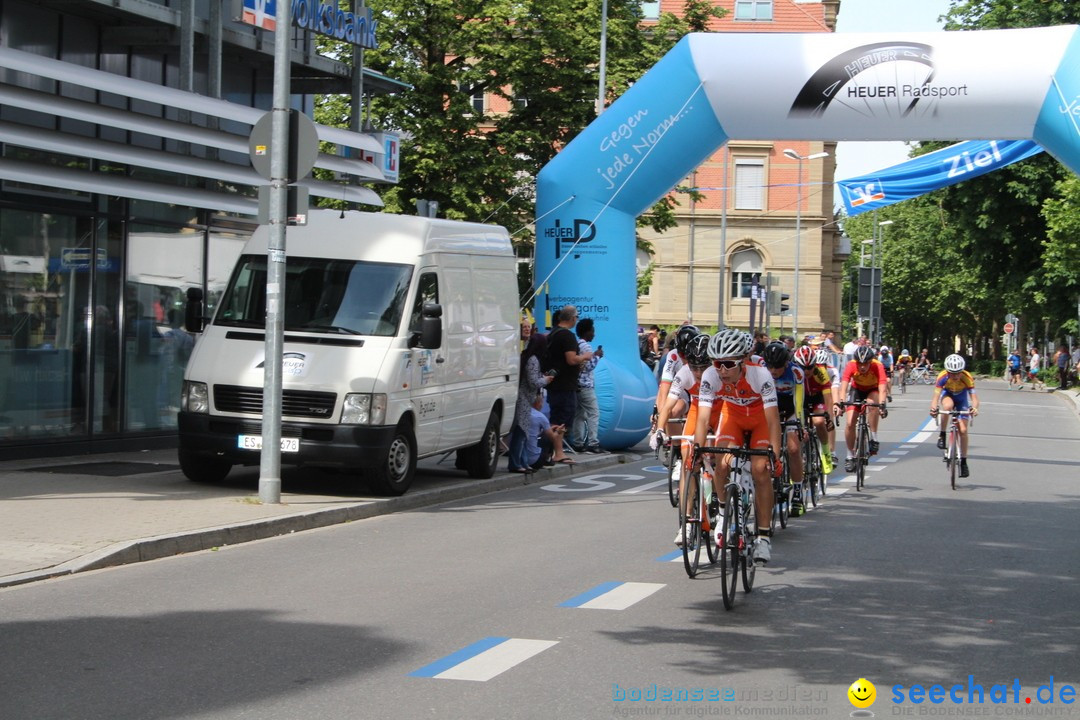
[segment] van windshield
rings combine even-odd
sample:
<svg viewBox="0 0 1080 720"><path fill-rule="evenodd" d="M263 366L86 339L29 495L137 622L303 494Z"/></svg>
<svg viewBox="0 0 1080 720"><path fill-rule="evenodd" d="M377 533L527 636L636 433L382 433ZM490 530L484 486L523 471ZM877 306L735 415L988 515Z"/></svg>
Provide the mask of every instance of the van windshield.
<svg viewBox="0 0 1080 720"><path fill-rule="evenodd" d="M338 334L381 336L394 336L402 318L413 267L408 265L316 258L289 257L286 269L285 298L282 312L285 330ZM259 328L265 327L266 301L266 256L246 255L239 260L214 321L218 325Z"/></svg>

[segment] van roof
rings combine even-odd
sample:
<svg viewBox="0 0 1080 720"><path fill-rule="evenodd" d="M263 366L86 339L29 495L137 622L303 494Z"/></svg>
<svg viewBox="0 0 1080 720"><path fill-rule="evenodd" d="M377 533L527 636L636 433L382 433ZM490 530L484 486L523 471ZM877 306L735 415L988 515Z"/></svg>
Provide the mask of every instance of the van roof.
<svg viewBox="0 0 1080 720"><path fill-rule="evenodd" d="M288 227L286 236L287 255L360 259L377 262L409 262L420 255L438 252L513 256L514 252L506 229L500 226L414 216L347 211L343 219L339 210L314 209L309 212L306 225ZM268 226L260 226L245 247L245 252L251 254L265 254L270 234Z"/></svg>

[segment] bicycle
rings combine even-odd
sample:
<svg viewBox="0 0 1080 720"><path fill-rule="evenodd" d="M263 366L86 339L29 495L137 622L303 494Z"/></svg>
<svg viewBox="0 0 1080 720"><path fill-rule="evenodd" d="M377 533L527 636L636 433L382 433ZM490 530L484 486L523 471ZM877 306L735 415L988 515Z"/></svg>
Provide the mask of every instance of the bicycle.
<svg viewBox="0 0 1080 720"><path fill-rule="evenodd" d="M750 459L754 456L768 456L771 476L773 454L771 449L751 449L747 447L705 447L699 446L694 449L695 464L703 454L729 454L733 456L729 477L724 489L724 500L722 513L721 542L718 547L722 586L722 592L725 609L731 610L734 605L739 576L741 571L744 593L752 592L756 569L754 558L754 545L757 523L755 504L754 485L750 467Z"/></svg>
<svg viewBox="0 0 1080 720"><path fill-rule="evenodd" d="M711 533L717 525L720 510L719 503L712 494L712 470L703 464L688 477L686 511L680 510L680 520L683 537L682 551L686 572L690 578L696 577L699 568L701 548L705 547L710 564L716 564L718 552Z"/></svg>
<svg viewBox="0 0 1080 720"><path fill-rule="evenodd" d="M663 443L658 443L656 450L656 458L666 469L669 499L672 507L678 507L679 491L679 479L674 476L675 469L682 460L681 455L681 443L674 442L681 437L666 435ZM669 420L669 424L674 423L684 423L686 418L674 418Z"/></svg>
<svg viewBox="0 0 1080 720"><path fill-rule="evenodd" d="M909 372L907 378L912 384L919 383L926 385L933 384L936 378L933 371L933 365L912 368Z"/></svg>
<svg viewBox="0 0 1080 720"><path fill-rule="evenodd" d="M971 408L963 410L938 410L939 414L949 415L949 427L947 431L947 443L944 458L949 476L952 491L956 489L956 479L960 463L959 452L961 437L959 423L962 418L968 418L970 428L972 413Z"/></svg>
<svg viewBox="0 0 1080 720"><path fill-rule="evenodd" d="M823 502L827 490L828 480L828 475L824 472L823 457L824 450L811 421L808 434L809 436L804 447L805 458L804 467L804 472L810 480L811 500L814 507L818 507L818 495ZM810 413L807 418L824 417L829 427L831 427L831 417L826 413ZM815 477L817 480L816 487L814 481Z"/></svg>
<svg viewBox="0 0 1080 720"><path fill-rule="evenodd" d="M881 403L871 402L863 400L854 401L834 403L843 411L848 407L856 407L856 440L855 444L856 474L856 490L860 492L865 484L865 469L869 462L870 454L869 448L870 438L870 430L866 416L865 407L879 407L883 419L887 414Z"/></svg>
<svg viewBox="0 0 1080 720"><path fill-rule="evenodd" d="M790 418L782 423L783 470L780 477L773 477L774 503L774 510L770 525L773 528L778 519L782 529L786 529L791 512L791 506L796 488L792 480L790 472L790 456L788 450L788 433L793 432L801 432L801 424L797 418ZM805 493L804 488L799 488L799 498L803 500ZM802 484L805 485L805 476Z"/></svg>

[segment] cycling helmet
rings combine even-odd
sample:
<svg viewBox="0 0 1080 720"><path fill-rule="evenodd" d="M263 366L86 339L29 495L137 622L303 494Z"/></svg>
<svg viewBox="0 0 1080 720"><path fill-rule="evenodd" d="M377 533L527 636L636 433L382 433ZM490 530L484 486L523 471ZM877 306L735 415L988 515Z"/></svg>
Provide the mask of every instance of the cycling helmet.
<svg viewBox="0 0 1080 720"><path fill-rule="evenodd" d="M822 365L830 365L831 357L830 352L822 348L817 350L814 354L813 360L815 364Z"/></svg>
<svg viewBox="0 0 1080 720"><path fill-rule="evenodd" d="M809 346L800 346L794 353L793 359L796 364L797 365L803 368L809 368L815 363L815 350Z"/></svg>
<svg viewBox="0 0 1080 720"><path fill-rule="evenodd" d="M950 372L959 372L964 370L966 364L964 358L958 354L953 353L946 357L944 361L945 369Z"/></svg>
<svg viewBox="0 0 1080 720"><path fill-rule="evenodd" d="M701 334L700 330L695 325L684 325L677 330L675 336L675 348L678 353L684 357L686 356L686 348L688 343L695 337Z"/></svg>
<svg viewBox="0 0 1080 720"><path fill-rule="evenodd" d="M855 361L860 364L867 363L874 359L875 354L872 348L868 346L860 346L855 350L854 357Z"/></svg>
<svg viewBox="0 0 1080 720"><path fill-rule="evenodd" d="M711 360L709 355L710 339L708 334L699 333L686 342L684 355L687 365L701 367L711 364Z"/></svg>
<svg viewBox="0 0 1080 720"><path fill-rule="evenodd" d="M726 328L713 335L709 342L708 353L711 358L716 359L746 356L750 352L754 341L752 336L748 333L732 328Z"/></svg>
<svg viewBox="0 0 1080 720"><path fill-rule="evenodd" d="M786 366L791 357L790 351L786 345L780 342L771 342L762 350L762 358L768 368L782 368Z"/></svg>
<svg viewBox="0 0 1080 720"><path fill-rule="evenodd" d="M901 352L902 355L908 355L910 354L908 349L903 349Z"/></svg>
<svg viewBox="0 0 1080 720"><path fill-rule="evenodd" d="M887 354L891 353L891 349L886 345L882 345L879 349L879 353L883 354Z"/></svg>

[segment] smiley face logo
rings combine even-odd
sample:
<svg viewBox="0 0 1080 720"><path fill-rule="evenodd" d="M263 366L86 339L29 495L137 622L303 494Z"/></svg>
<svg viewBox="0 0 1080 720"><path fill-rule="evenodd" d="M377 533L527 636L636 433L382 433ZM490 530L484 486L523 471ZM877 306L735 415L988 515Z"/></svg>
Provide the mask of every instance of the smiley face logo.
<svg viewBox="0 0 1080 720"><path fill-rule="evenodd" d="M876 688L872 683L864 678L860 678L851 685L848 690L848 697L851 704L857 708L864 709L870 707L874 702L876 698Z"/></svg>

